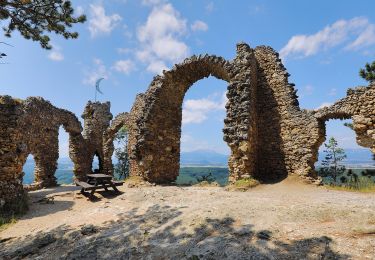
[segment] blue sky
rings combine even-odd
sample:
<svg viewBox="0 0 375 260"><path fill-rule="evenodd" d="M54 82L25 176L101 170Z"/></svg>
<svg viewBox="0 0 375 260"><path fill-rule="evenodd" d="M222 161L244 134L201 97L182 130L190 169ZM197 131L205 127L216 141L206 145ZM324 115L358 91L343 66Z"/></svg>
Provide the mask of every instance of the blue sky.
<svg viewBox="0 0 375 260"><path fill-rule="evenodd" d="M100 101L111 101L113 115L125 111L129 111L137 94L146 90L154 75L191 55L206 53L219 55L229 59L235 58L235 44L243 40L253 47L260 45L269 45L281 53L286 67L291 75L290 81L296 83L301 108L313 109L329 104L345 96L346 88L367 84L358 75L358 69L375 58L375 1L266 1L216 1L108 0L104 1L73 1L77 13L86 13L88 20L85 24L73 26L80 34L79 39L67 41L60 37L52 36L53 51L42 50L38 43L25 40L15 33L11 39L0 38L15 47L1 46L1 50L7 53L6 64L1 65L0 93L22 98L30 96L41 96L49 100L56 106L70 110L80 116L87 101L94 98L94 83L97 78L104 77L101 87L104 94L99 96ZM226 83L213 78L198 81L186 94L183 113L182 150L209 149L224 153L229 152L222 138ZM354 134L339 121L327 123L328 135L336 137L344 148L357 148ZM61 133L61 156L67 156L67 134Z"/></svg>

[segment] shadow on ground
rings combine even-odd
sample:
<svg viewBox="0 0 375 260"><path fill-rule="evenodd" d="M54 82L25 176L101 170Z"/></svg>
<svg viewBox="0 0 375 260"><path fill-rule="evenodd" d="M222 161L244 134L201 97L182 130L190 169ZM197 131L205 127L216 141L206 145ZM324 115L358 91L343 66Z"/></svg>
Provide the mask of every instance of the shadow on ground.
<svg viewBox="0 0 375 260"><path fill-rule="evenodd" d="M61 226L49 232L41 232L33 236L29 235L21 239L12 239L5 241L0 241L0 259L105 259L109 258L114 259L196 259L346 259L350 257L334 252L331 248L332 240L326 236L290 241L283 241L283 239L277 238L268 230L254 231L252 225L239 225L233 218L213 219L196 217L189 223L182 223L179 217L181 213L180 208L172 208L168 206L155 205L150 207L145 211L135 208L124 214L117 214L118 220L109 222L102 227L87 225L75 230L68 226Z"/></svg>

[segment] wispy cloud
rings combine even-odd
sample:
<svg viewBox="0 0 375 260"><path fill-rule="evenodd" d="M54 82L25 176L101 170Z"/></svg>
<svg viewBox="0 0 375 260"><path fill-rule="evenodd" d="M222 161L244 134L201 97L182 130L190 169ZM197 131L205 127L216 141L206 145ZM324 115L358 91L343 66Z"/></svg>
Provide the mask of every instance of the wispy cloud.
<svg viewBox="0 0 375 260"><path fill-rule="evenodd" d="M323 103L315 109L321 109L325 107L328 107L334 104L331 103L329 102L325 102Z"/></svg>
<svg viewBox="0 0 375 260"><path fill-rule="evenodd" d="M210 13L214 10L214 3L215 2L211 1L205 6L206 11Z"/></svg>
<svg viewBox="0 0 375 260"><path fill-rule="evenodd" d="M312 95L313 91L314 91L314 87L311 85L305 85L307 86L303 87L299 94L300 97L304 97Z"/></svg>
<svg viewBox="0 0 375 260"><path fill-rule="evenodd" d="M110 15L106 15L105 8L101 5L90 4L90 17L88 23L88 28L92 37L95 37L101 35L107 35L111 33L112 31L118 24L122 19L121 15L116 14Z"/></svg>
<svg viewBox="0 0 375 260"><path fill-rule="evenodd" d="M211 97L200 99L189 99L184 102L182 116L183 114L182 124L189 124L194 123L198 124L204 122L208 118L208 114L211 112L225 109L225 105L227 101L226 92L221 95L219 100L215 100Z"/></svg>
<svg viewBox="0 0 375 260"><path fill-rule="evenodd" d="M204 22L200 20L196 20L191 26L191 30L194 31L207 31L208 29L208 25Z"/></svg>
<svg viewBox="0 0 375 260"><path fill-rule="evenodd" d="M118 72L120 72L127 75L132 71L134 70L135 66L135 64L129 59L125 59L127 60L120 60L114 63L116 64L113 65L113 69Z"/></svg>
<svg viewBox="0 0 375 260"><path fill-rule="evenodd" d="M375 33L374 24L371 24L367 18L363 17L356 17L350 20L339 20L314 34L308 35L305 34L293 36L284 47L280 50L280 56L284 59L289 56L302 57L306 57L314 55L321 51L327 50L340 45L345 45L343 49L351 50L355 50L375 44Z"/></svg>
<svg viewBox="0 0 375 260"><path fill-rule="evenodd" d="M94 65L91 69L85 72L85 76L83 80L83 83L87 85L94 85L96 81L100 78L103 78L108 79L110 75L110 73L107 69L106 67L100 59L95 58L93 61Z"/></svg>
<svg viewBox="0 0 375 260"><path fill-rule="evenodd" d="M54 61L58 62L64 60L64 56L63 55L60 47L54 44L52 44L53 48L52 49L49 53L47 57L51 60Z"/></svg>
<svg viewBox="0 0 375 260"><path fill-rule="evenodd" d="M167 1L165 0L142 0L142 5L148 6L152 6L164 3Z"/></svg>

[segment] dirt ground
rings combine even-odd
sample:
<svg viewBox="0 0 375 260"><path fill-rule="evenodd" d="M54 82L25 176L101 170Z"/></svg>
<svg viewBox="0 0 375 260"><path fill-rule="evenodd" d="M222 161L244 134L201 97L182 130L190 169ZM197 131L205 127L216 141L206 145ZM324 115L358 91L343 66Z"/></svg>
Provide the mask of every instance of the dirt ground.
<svg viewBox="0 0 375 260"><path fill-rule="evenodd" d="M325 188L302 184L290 179L277 184L262 185L246 192L230 192L220 187L192 187L160 186L133 188L121 187L122 194L115 196L108 193L96 193L97 199L93 202L80 194L76 187L66 186L30 193L30 211L16 223L0 233L0 259L101 259L105 258L118 259L375 259L375 194L369 194L329 190ZM54 203L44 203L44 197L54 197Z"/></svg>

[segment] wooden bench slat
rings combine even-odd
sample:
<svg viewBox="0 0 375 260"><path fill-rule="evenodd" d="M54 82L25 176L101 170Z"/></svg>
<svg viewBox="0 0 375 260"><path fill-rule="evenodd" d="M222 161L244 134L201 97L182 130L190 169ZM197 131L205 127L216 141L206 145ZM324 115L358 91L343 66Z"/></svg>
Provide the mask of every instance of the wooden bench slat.
<svg viewBox="0 0 375 260"><path fill-rule="evenodd" d="M80 181L75 181L76 185L80 186L85 189L92 189L96 188L95 186L90 184L86 182Z"/></svg>
<svg viewBox="0 0 375 260"><path fill-rule="evenodd" d="M124 181L112 181L115 185L116 186L122 186L124 183Z"/></svg>

